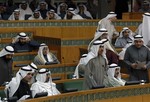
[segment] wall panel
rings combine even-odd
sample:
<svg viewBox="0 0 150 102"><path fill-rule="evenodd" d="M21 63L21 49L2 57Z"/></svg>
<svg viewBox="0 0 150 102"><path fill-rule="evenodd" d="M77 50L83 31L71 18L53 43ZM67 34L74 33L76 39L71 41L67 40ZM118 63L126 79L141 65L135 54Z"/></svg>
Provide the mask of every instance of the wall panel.
<svg viewBox="0 0 150 102"><path fill-rule="evenodd" d="M85 50L86 49L90 41L94 36L97 26L97 22L100 20L61 20L57 21L53 20L52 21L46 20L42 20L38 21L4 21L0 23L0 34L8 33L13 32L33 32L33 39L34 37L34 36L43 37L53 38L57 38L61 39L61 42L59 46L61 47L58 52L59 52L60 58L62 60L63 60L68 63L73 62L78 60L80 55L79 51L79 47L80 48L84 46ZM115 22L114 21L115 28L116 26L117 31L121 31L123 27L128 27L132 30L135 31L140 23L141 23L141 20L119 20ZM54 47L54 50L56 47L52 46L50 47ZM49 41L48 41L46 42L51 42ZM43 42L45 42L44 40ZM52 49L53 51L53 48Z"/></svg>

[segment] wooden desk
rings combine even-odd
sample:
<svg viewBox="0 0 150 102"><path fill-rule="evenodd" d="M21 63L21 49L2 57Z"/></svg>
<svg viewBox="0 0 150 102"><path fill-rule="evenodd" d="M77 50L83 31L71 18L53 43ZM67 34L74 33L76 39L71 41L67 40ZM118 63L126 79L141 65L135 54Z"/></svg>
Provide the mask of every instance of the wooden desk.
<svg viewBox="0 0 150 102"><path fill-rule="evenodd" d="M77 63L63 63L59 64L47 65L39 65L36 67L41 68L47 68L51 71L52 75L52 77L60 77L62 79L66 79L70 76L69 75L74 73ZM19 69L21 67L14 67L13 71L14 71L15 74Z"/></svg>
<svg viewBox="0 0 150 102"><path fill-rule="evenodd" d="M23 101L24 102L148 102L150 99L150 84L145 84L143 85L135 85L127 86L117 87L107 88L97 89L82 91L67 93L62 94L54 96L51 96L43 97L35 99L31 99Z"/></svg>
<svg viewBox="0 0 150 102"><path fill-rule="evenodd" d="M68 79L60 80L52 81L57 84L68 82L77 81L75 80L79 81L77 80L83 80L83 78L78 78L80 79Z"/></svg>
<svg viewBox="0 0 150 102"><path fill-rule="evenodd" d="M16 71L20 68L18 67L15 66L19 64L24 64L28 65L29 64L33 61L35 56L36 56L38 51L36 50L35 50L31 52L26 52L14 53L13 62L13 70ZM57 56L57 52L59 51L53 50L50 51Z"/></svg>

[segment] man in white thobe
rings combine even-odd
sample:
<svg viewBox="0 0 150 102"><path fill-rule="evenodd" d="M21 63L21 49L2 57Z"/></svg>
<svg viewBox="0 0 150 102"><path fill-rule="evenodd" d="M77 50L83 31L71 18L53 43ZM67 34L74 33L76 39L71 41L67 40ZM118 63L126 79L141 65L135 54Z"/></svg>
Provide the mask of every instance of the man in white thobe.
<svg viewBox="0 0 150 102"><path fill-rule="evenodd" d="M37 82L33 83L31 87L32 95L34 98L37 93L47 92L49 97L50 96L61 94L60 93L57 89L56 86L56 84L52 82L51 74L50 71L46 70L48 69L43 68L39 70L36 76L36 78Z"/></svg>

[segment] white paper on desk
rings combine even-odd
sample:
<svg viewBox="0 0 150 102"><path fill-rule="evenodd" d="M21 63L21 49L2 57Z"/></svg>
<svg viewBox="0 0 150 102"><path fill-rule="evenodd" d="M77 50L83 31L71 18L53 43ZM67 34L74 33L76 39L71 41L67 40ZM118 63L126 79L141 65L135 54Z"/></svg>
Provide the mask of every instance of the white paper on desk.
<svg viewBox="0 0 150 102"><path fill-rule="evenodd" d="M143 66L144 68L144 66L146 63L146 61L142 62L138 61L137 62L136 61L137 65L136 69L141 69Z"/></svg>

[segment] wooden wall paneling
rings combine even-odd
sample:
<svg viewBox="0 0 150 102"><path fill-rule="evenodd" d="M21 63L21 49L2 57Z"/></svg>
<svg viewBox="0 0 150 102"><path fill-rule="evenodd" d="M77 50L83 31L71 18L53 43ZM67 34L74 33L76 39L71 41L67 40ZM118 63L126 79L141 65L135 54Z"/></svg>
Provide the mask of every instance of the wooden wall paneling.
<svg viewBox="0 0 150 102"><path fill-rule="evenodd" d="M44 35L46 37L61 38L61 27L57 26L59 27L43 27L43 32L42 37Z"/></svg>
<svg viewBox="0 0 150 102"><path fill-rule="evenodd" d="M135 31L138 27L139 26L128 26L128 28L132 30L134 33Z"/></svg>
<svg viewBox="0 0 150 102"><path fill-rule="evenodd" d="M89 39L93 38L97 27L89 26L85 26L83 27L78 27L79 35L78 36L83 39Z"/></svg>
<svg viewBox="0 0 150 102"><path fill-rule="evenodd" d="M123 13L122 15L122 19L125 20L129 20L130 19L130 15L127 11L127 13Z"/></svg>
<svg viewBox="0 0 150 102"><path fill-rule="evenodd" d="M142 102L149 102L150 98L150 95L148 94L146 95L142 95Z"/></svg>
<svg viewBox="0 0 150 102"><path fill-rule="evenodd" d="M62 37L60 38L65 39L67 40L68 39L88 39L93 38L96 30L96 27L90 26L85 26L83 27L62 27L62 33L61 31Z"/></svg>
<svg viewBox="0 0 150 102"><path fill-rule="evenodd" d="M128 20L137 19L141 20L142 18L143 13L139 12L125 12L127 13L123 13L122 19L124 20Z"/></svg>
<svg viewBox="0 0 150 102"><path fill-rule="evenodd" d="M87 48L87 46L64 46L62 47L61 48L61 59L62 63L78 63L78 62L80 58L80 48L88 49Z"/></svg>
<svg viewBox="0 0 150 102"><path fill-rule="evenodd" d="M114 102L113 99L107 99L103 100L99 100L91 101L89 102Z"/></svg>
<svg viewBox="0 0 150 102"><path fill-rule="evenodd" d="M79 52L79 47L77 46L63 46L61 49L61 54L62 62L65 63L73 63L78 62L80 56L78 55L80 55Z"/></svg>
<svg viewBox="0 0 150 102"><path fill-rule="evenodd" d="M123 27L128 27L130 29L134 32L135 32L135 30L139 27L137 26L125 26ZM119 32L121 32L123 28L122 26L115 26L116 30Z"/></svg>
<svg viewBox="0 0 150 102"><path fill-rule="evenodd" d="M97 26L91 26L87 25L83 26L76 26L72 25L74 26L46 26L38 27L40 26L34 27L10 27L0 28L0 32L4 33L11 32L23 32L21 31L28 32L33 32L35 37L37 36L42 37L44 36L45 37L60 38L62 40L88 40L93 38L96 30ZM64 60L65 58L65 62L71 62L78 61L80 53L79 52L80 45L72 45L68 44L67 46L63 45L60 45L59 47L55 45L49 45L51 51L52 50L58 50L59 56L58 56L60 60ZM128 26L131 30L135 31L137 27L138 26ZM120 31L122 30L123 26L116 26L117 31L121 32ZM122 19L123 24L125 23L129 24L127 23L132 21L130 20L123 21ZM66 21L72 23L72 22L76 22L74 21ZM92 21L86 21L89 22L94 22ZM62 22L67 22L65 21L60 21ZM47 22L45 21L40 21L43 22ZM55 21L58 22L60 22L59 21ZM28 21L31 22L33 21ZM6 39L9 40L11 39ZM119 22L118 20L117 22ZM73 48L73 52L72 50ZM134 20L133 21L134 23Z"/></svg>
<svg viewBox="0 0 150 102"><path fill-rule="evenodd" d="M34 36L44 36L43 31L43 27L36 27L35 29L35 33Z"/></svg>
<svg viewBox="0 0 150 102"><path fill-rule="evenodd" d="M138 96L131 96L118 98L113 99L113 102L143 102L142 99L142 95Z"/></svg>
<svg viewBox="0 0 150 102"><path fill-rule="evenodd" d="M11 43L12 42L12 38L1 38L0 41L1 45L3 42L4 44L7 43Z"/></svg>
<svg viewBox="0 0 150 102"><path fill-rule="evenodd" d="M61 38L70 39L77 38L78 31L78 27L73 27L67 26L69 27L61 27Z"/></svg>
<svg viewBox="0 0 150 102"><path fill-rule="evenodd" d="M130 12L131 14L130 18L131 17L130 19L137 19L142 20L143 16L144 13L140 12Z"/></svg>
<svg viewBox="0 0 150 102"><path fill-rule="evenodd" d="M33 32L38 29L34 28L30 27L32 28L26 28L22 27L18 28L15 27L13 28L14 27L10 28L5 27L7 28L0 28L0 31L1 33L5 33L9 32L7 33L14 32L19 32L17 33L22 32Z"/></svg>
<svg viewBox="0 0 150 102"><path fill-rule="evenodd" d="M116 31L121 32L121 31L123 27L119 26L115 26L116 30Z"/></svg>

